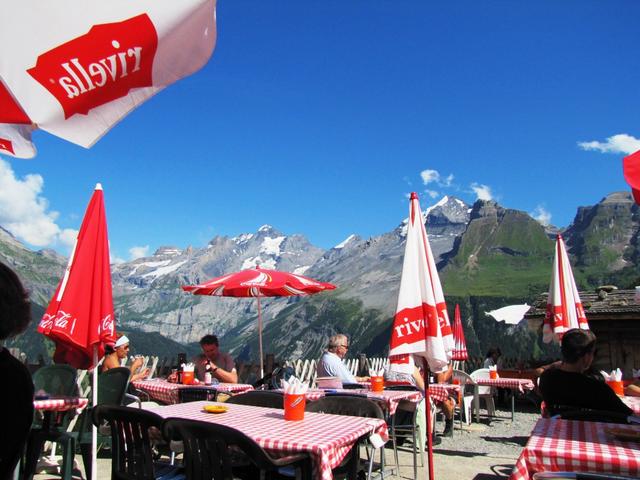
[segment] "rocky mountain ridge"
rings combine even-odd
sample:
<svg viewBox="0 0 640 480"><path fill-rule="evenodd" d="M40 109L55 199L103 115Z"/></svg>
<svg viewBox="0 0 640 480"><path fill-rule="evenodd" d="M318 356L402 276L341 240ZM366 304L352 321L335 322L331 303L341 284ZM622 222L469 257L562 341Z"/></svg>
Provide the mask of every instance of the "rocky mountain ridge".
<svg viewBox="0 0 640 480"><path fill-rule="evenodd" d="M325 251L314 246L302 235L287 235L266 224L253 233L245 233L234 237L216 236L204 248L162 246L151 256L112 266L116 316L122 328L145 332L156 332L184 344L196 341L204 334L214 332L220 336L223 346L242 359L254 358L257 350L256 329L256 301L252 299L191 296L181 291L180 285L200 283L217 276L256 265L303 274L339 285L337 290L306 298L263 299L265 326L265 351L277 352L284 356L316 356L329 335L339 330L352 336L353 351L365 351L379 355L388 341L388 331L396 304L406 231L406 220L388 233L367 239L352 235L335 247ZM479 352L502 335L519 335L519 348L534 354L535 338L521 330L498 327L482 313L509 303L521 303L545 290L549 280L554 245L549 231L526 213L503 207L494 202L477 201L472 207L453 197L445 197L423 212L432 249L436 259L451 312L455 303L461 303L469 344ZM570 252L577 262L574 274L583 288L590 286L596 271L599 281L608 277L629 282L636 274L637 238L640 227L637 209L629 194L617 192L592 207L581 207L572 225L563 231ZM0 230L0 259L14 267L37 294L36 302L46 306L64 268L65 260L45 251L31 252L4 230Z"/></svg>

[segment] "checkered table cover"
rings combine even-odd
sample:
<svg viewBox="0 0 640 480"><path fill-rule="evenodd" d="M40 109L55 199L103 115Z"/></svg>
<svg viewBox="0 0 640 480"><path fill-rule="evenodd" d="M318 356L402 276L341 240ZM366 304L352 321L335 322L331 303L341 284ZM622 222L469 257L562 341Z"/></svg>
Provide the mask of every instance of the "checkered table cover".
<svg viewBox="0 0 640 480"><path fill-rule="evenodd" d="M634 415L640 415L640 397L625 396L621 396L623 397L620 397L623 402L633 410Z"/></svg>
<svg viewBox="0 0 640 480"><path fill-rule="evenodd" d="M321 480L329 480L333 478L331 469L339 465L359 437L376 432L388 440L387 426L384 420L368 418L306 412L303 421L284 421L284 410L233 404L219 404L228 407L228 412L220 414L212 414L203 412L203 406L215 404L211 402L191 402L187 403L158 407L150 409L164 418L175 417L211 422L225 425L243 432L274 456L283 456L294 453L306 452L310 454L314 470L314 478Z"/></svg>
<svg viewBox="0 0 640 480"><path fill-rule="evenodd" d="M522 394L526 390L534 390L534 385L533 381L529 379L513 378L505 378L489 379L483 378L481 379L476 379L475 381L478 385L483 386L499 387L503 388L518 389Z"/></svg>
<svg viewBox="0 0 640 480"><path fill-rule="evenodd" d="M141 380L132 382L134 387L148 394L153 399L165 404L169 405L178 403L178 389L185 387L210 387L202 383L195 385L187 385L176 383L170 383L163 379L154 379L150 380ZM252 385L244 384L219 383L210 386L221 392L238 393L253 389Z"/></svg>
<svg viewBox="0 0 640 480"><path fill-rule="evenodd" d="M67 411L75 408L79 412L88 405L88 398L72 397L59 397L57 398L53 398L41 400L34 400L34 409L41 411Z"/></svg>
<svg viewBox="0 0 640 480"><path fill-rule="evenodd" d="M611 427L620 427L620 425L594 422L575 421L543 418L538 421L508 480L529 480L535 472L554 471L573 471L594 472L635 476L640 475L640 458L638 443L618 440L606 433L605 429ZM631 428L640 432L640 426L624 425L624 428Z"/></svg>
<svg viewBox="0 0 640 480"><path fill-rule="evenodd" d="M452 384L444 384L431 383L429 386L429 390L430 396L434 401L438 402L442 402L451 395L456 395L460 390L460 386ZM370 382L358 382L364 386L368 389L370 389Z"/></svg>
<svg viewBox="0 0 640 480"><path fill-rule="evenodd" d="M325 392L340 393L365 396L370 399L384 402L389 415L394 415L400 400L407 400L419 402L422 398L422 394L417 391L393 391L373 392L367 389L309 389L305 396L308 401L313 401L325 396ZM281 389L277 391L283 391Z"/></svg>

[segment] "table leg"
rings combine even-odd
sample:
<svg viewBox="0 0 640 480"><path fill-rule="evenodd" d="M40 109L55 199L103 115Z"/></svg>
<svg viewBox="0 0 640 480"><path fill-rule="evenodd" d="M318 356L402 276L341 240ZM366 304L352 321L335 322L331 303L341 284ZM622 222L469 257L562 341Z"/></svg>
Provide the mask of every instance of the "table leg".
<svg viewBox="0 0 640 480"><path fill-rule="evenodd" d="M479 389L478 385L474 385L474 405L476 420L477 423L479 423Z"/></svg>
<svg viewBox="0 0 640 480"><path fill-rule="evenodd" d="M514 419L515 401L515 392L513 389L511 392L511 420L513 423Z"/></svg>

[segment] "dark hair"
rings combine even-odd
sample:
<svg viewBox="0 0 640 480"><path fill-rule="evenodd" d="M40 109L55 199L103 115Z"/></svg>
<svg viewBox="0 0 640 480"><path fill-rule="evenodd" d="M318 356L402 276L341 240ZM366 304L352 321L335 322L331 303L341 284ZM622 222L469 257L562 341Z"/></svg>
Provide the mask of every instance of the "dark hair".
<svg viewBox="0 0 640 480"><path fill-rule="evenodd" d="M212 334L209 334L202 337L199 342L201 346L206 345L210 345L215 344L213 345L219 346L219 342L217 336Z"/></svg>
<svg viewBox="0 0 640 480"><path fill-rule="evenodd" d="M587 354L594 352L596 341L596 336L589 330L573 328L564 333L561 342L561 351L563 360L569 363L575 363Z"/></svg>
<svg viewBox="0 0 640 480"><path fill-rule="evenodd" d="M485 359L491 357L496 354L500 354L500 353L499 349L495 347L491 347L487 352Z"/></svg>
<svg viewBox="0 0 640 480"><path fill-rule="evenodd" d="M21 333L26 329L31 320L31 311L28 293L24 288L19 278L14 271L2 263L0 263L0 341Z"/></svg>

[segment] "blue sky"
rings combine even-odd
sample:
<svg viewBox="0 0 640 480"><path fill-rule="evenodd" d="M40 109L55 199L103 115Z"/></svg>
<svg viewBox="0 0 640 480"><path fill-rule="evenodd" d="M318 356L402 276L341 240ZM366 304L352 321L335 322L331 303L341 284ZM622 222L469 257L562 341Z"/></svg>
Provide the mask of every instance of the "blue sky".
<svg viewBox="0 0 640 480"><path fill-rule="evenodd" d="M267 222L287 234L302 233L319 247L330 248L354 233L366 238L394 229L408 213L408 192L418 191L424 208L448 193L471 203L478 198L492 198L506 207L524 210L558 226L570 225L578 206L595 204L609 192L628 189L622 177L621 158L640 148L640 59L638 55L640 2L633 0L610 2L585 0L499 1L396 1L219 0L217 12L218 40L214 55L203 70L172 86L136 110L88 151L41 131L34 134L39 154L32 160L0 158L0 224L34 248L52 247L65 254L97 181L104 185L112 257L126 260L165 245L203 247L213 236L252 232Z"/></svg>

